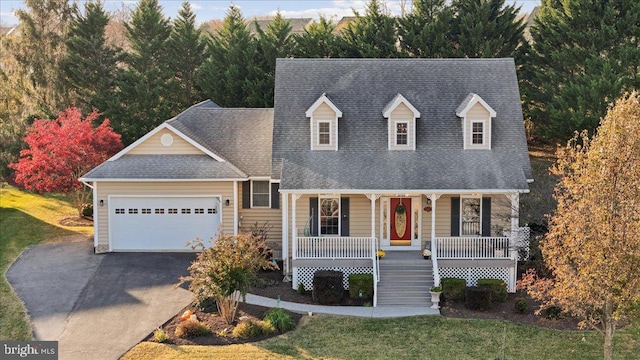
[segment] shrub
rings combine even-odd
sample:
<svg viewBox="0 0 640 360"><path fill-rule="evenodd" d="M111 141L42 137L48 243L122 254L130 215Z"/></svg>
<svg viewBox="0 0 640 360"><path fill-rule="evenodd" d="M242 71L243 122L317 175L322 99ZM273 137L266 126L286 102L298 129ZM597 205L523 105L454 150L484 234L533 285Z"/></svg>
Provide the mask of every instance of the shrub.
<svg viewBox="0 0 640 360"><path fill-rule="evenodd" d="M349 278L349 294L350 298L355 299L361 298L359 295L362 291L362 298L367 299L371 299L373 295L373 274L350 274L348 278Z"/></svg>
<svg viewBox="0 0 640 360"><path fill-rule="evenodd" d="M169 338L165 331L163 329L159 328L154 331L154 340L159 343L165 343Z"/></svg>
<svg viewBox="0 0 640 360"><path fill-rule="evenodd" d="M491 289L487 287L466 287L465 291L466 303L467 308L474 310L488 310L491 306Z"/></svg>
<svg viewBox="0 0 640 360"><path fill-rule="evenodd" d="M202 311L208 313L215 313L217 310L217 308L215 300L211 297L207 297L196 301L195 305L198 308Z"/></svg>
<svg viewBox="0 0 640 360"><path fill-rule="evenodd" d="M339 271L325 270L319 270L314 273L313 282L313 291L312 295L314 302L321 304L335 304L340 303L344 292L344 289L342 283L343 273Z"/></svg>
<svg viewBox="0 0 640 360"><path fill-rule="evenodd" d="M556 306L548 306L541 311L541 313L545 318L550 319L560 319L562 316L562 310L560 307Z"/></svg>
<svg viewBox="0 0 640 360"><path fill-rule="evenodd" d="M271 324L265 321L257 320L250 320L241 321L234 329L232 333L233 337L244 338L249 338L258 337L263 335L267 335L275 332L276 330Z"/></svg>
<svg viewBox="0 0 640 360"><path fill-rule="evenodd" d="M83 204L82 209L82 216L88 217L92 217L93 215L93 205L91 204Z"/></svg>
<svg viewBox="0 0 640 360"><path fill-rule="evenodd" d="M499 279L477 279L477 287L489 287L492 291L492 302L504 302L508 299L507 285L503 280Z"/></svg>
<svg viewBox="0 0 640 360"><path fill-rule="evenodd" d="M298 294L304 295L306 291L305 290L304 285L303 283L299 283L298 286L297 290Z"/></svg>
<svg viewBox="0 0 640 360"><path fill-rule="evenodd" d="M206 335L212 332L211 331L210 327L206 324L198 320L186 320L177 325L175 332L175 336L182 338L191 338Z"/></svg>
<svg viewBox="0 0 640 360"><path fill-rule="evenodd" d="M520 314L526 314L528 310L528 304L525 298L519 297L515 299L515 311Z"/></svg>
<svg viewBox="0 0 640 360"><path fill-rule="evenodd" d="M466 280L459 278L442 278L441 281L441 285L443 289L443 295L444 299L454 301L461 300L465 300L465 294Z"/></svg>
<svg viewBox="0 0 640 360"><path fill-rule="evenodd" d="M264 321L269 323L277 330L282 333L289 331L295 328L296 324L291 317L291 314L287 311L281 308L275 308L270 310L265 314Z"/></svg>

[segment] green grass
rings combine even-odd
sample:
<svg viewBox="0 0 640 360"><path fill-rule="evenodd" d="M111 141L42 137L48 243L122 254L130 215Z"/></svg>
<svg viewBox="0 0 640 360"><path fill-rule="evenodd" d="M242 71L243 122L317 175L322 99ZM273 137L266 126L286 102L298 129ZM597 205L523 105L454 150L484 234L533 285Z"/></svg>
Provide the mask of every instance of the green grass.
<svg viewBox="0 0 640 360"><path fill-rule="evenodd" d="M22 303L9 286L4 276L7 269L26 247L47 241L55 241L65 236L78 235L92 235L93 227L67 227L61 226L57 223L64 218L76 216L77 212L66 200L64 196L56 195L43 196L22 191L10 186L5 185L0 190L0 271L3 275L0 279L0 330L0 340L30 340L32 331L26 316L26 311Z"/></svg>
<svg viewBox="0 0 640 360"><path fill-rule="evenodd" d="M317 359L531 359L602 359L602 337L597 333L590 331L564 331L523 325L497 320L473 320L438 317L417 317L394 319L366 319L325 316L318 316L310 319L308 323L285 335L252 344L225 346L182 346L141 343L125 355L122 359L228 359L243 358L248 352L254 359L283 359L294 358ZM614 355L615 359L637 359L637 350L640 346L640 328L628 328L616 333Z"/></svg>

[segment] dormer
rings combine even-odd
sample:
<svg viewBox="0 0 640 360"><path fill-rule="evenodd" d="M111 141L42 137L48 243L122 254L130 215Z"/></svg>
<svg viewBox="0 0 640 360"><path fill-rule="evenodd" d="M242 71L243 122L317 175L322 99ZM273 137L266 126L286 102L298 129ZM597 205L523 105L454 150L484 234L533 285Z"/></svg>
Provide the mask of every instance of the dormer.
<svg viewBox="0 0 640 360"><path fill-rule="evenodd" d="M497 114L480 96L474 93L470 93L456 110L456 115L462 119L463 139L464 149L468 149L491 150L492 119Z"/></svg>
<svg viewBox="0 0 640 360"><path fill-rule="evenodd" d="M402 94L397 94L388 104L383 110L383 117L388 119L388 150L415 150L416 146L416 119L420 117L420 113Z"/></svg>
<svg viewBox="0 0 640 360"><path fill-rule="evenodd" d="M324 92L306 112L306 117L310 119L310 138L311 150L338 150L338 119L342 117L342 111L340 111Z"/></svg>

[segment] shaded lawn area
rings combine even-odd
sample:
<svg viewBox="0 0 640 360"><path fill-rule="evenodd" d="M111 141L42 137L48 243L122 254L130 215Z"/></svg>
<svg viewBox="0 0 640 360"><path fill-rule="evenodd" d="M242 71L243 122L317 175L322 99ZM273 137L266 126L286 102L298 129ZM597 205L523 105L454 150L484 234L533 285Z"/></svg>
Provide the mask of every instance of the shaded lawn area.
<svg viewBox="0 0 640 360"><path fill-rule="evenodd" d="M142 343L130 350L122 359L237 359L242 358L263 359L318 358L331 359L547 359L601 359L603 339L600 335L591 331L567 331L521 325L499 320L459 319L426 316L396 319L367 319L327 316L315 316L305 319L306 324L287 334L252 344L224 346L182 346ZM620 331L616 334L614 357L618 359L637 359L640 342L640 328L629 328Z"/></svg>
<svg viewBox="0 0 640 360"><path fill-rule="evenodd" d="M22 191L10 186L5 185L0 191L0 274L0 305L0 340L30 340L32 331L26 317L26 311L22 303L9 286L4 275L7 269L26 247L46 241L55 241L63 237L75 235L87 236L93 233L93 227L67 227L59 225L60 220L70 217L77 216L77 212L66 200L64 196L56 195L43 196Z"/></svg>

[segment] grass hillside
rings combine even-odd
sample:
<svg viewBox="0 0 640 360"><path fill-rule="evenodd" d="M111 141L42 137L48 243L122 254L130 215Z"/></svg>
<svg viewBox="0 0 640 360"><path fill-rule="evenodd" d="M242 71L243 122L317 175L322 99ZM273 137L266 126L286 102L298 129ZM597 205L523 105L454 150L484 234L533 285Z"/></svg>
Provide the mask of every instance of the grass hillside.
<svg viewBox="0 0 640 360"><path fill-rule="evenodd" d="M0 191L0 271L3 275L0 279L0 330L0 340L30 340L32 331L26 317L26 312L22 303L11 289L4 276L7 269L26 247L44 242L49 242L65 239L70 236L87 236L93 233L93 227L68 227L59 225L60 221L66 218L77 216L77 212L62 195L49 195L43 196L22 191L10 186L5 185Z"/></svg>

